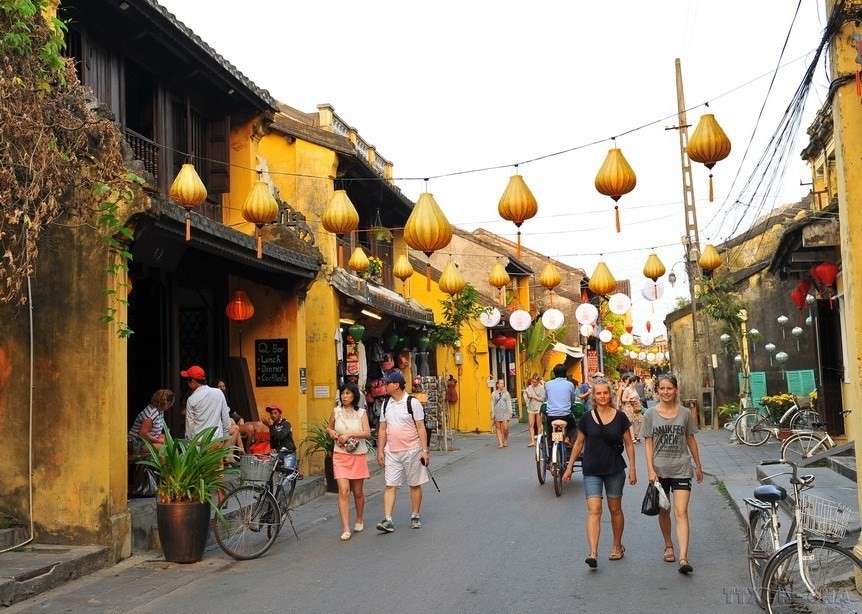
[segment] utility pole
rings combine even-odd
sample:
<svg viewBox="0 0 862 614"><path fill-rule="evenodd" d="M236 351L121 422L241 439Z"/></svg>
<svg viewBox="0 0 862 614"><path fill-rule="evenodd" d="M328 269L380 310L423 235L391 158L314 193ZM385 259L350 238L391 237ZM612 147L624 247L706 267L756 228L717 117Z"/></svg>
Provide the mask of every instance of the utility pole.
<svg viewBox="0 0 862 614"><path fill-rule="evenodd" d="M708 394L715 424L715 407L713 389L713 379L711 375L711 357L708 351L708 343L704 342L705 323L699 321L699 314L697 308L697 282L703 275L699 264L700 246L691 164L687 151L689 126L687 119L680 59L676 58L675 63L678 112L678 125L668 129L677 129L679 136L683 194L683 200L686 234L681 238L685 251L685 261L689 284L691 305L694 353L696 357L696 380L694 389L698 391L698 404L703 405L704 392ZM700 428L704 427L704 412L702 407L698 414Z"/></svg>

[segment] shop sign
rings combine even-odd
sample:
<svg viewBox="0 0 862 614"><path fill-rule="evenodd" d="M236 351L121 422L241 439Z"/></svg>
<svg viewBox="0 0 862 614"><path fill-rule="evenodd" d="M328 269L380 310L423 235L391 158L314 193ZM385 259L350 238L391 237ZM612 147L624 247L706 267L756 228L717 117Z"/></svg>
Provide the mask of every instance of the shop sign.
<svg viewBox="0 0 862 614"><path fill-rule="evenodd" d="M255 370L257 387L288 386L288 365L287 338L281 339L255 339Z"/></svg>
<svg viewBox="0 0 862 614"><path fill-rule="evenodd" d="M300 368L299 371L300 390L300 394L306 394L307 390L307 368Z"/></svg>

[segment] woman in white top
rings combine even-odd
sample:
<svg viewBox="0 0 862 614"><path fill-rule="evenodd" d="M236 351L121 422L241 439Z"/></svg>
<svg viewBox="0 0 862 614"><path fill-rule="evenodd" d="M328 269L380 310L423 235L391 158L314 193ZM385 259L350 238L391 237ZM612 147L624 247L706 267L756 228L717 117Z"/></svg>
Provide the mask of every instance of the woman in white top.
<svg viewBox="0 0 862 614"><path fill-rule="evenodd" d="M366 439L370 437L370 428L366 411L359 407L360 394L356 385L348 381L339 388L340 404L333 409L328 426L327 433L335 442L333 454L333 468L339 491L338 507L343 527L342 541L350 540L351 534L349 523L349 499L352 491L356 510L356 521L352 531L361 532L364 528L363 520L364 506L363 481L370 476L367 460L367 452Z"/></svg>
<svg viewBox="0 0 862 614"><path fill-rule="evenodd" d="M492 418L495 425L498 442L498 447L502 448L507 446L509 430L509 421L511 417L511 410L512 406L510 393L505 389L505 382L500 378L496 383L496 387L492 394Z"/></svg>
<svg viewBox="0 0 862 614"><path fill-rule="evenodd" d="M539 377L535 375L529 379L525 391L525 395L527 402L527 409L530 439L529 447L534 447L536 444L536 437L543 431L542 420L540 413L541 406L545 399L544 388L541 384Z"/></svg>

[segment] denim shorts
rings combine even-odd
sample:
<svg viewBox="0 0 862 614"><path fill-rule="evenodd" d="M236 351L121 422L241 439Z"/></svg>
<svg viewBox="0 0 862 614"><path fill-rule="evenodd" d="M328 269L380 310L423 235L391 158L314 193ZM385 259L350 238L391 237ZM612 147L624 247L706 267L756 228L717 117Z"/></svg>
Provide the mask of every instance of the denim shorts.
<svg viewBox="0 0 862 614"><path fill-rule="evenodd" d="M621 471L615 474L596 476L583 476L585 495L586 498L602 498L603 494L603 487L608 498L618 499L622 497L623 489L626 478L625 471Z"/></svg>

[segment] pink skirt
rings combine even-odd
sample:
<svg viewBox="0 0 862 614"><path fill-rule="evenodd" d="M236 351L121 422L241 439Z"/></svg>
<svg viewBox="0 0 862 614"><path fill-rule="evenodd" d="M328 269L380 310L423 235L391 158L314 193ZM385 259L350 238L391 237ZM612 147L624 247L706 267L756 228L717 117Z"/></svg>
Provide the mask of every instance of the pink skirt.
<svg viewBox="0 0 862 614"><path fill-rule="evenodd" d="M347 479L352 480L369 478L370 476L366 454L348 454L337 452L333 452L333 465L334 475L336 479Z"/></svg>

